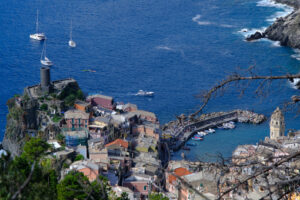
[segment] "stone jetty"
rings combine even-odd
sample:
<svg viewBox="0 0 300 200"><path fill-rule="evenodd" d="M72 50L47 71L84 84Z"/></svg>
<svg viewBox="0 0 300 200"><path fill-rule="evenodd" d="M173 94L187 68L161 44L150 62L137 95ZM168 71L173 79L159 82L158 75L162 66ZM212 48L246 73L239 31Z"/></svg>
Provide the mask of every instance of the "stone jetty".
<svg viewBox="0 0 300 200"><path fill-rule="evenodd" d="M259 124L266 120L266 118L264 115L255 113L251 111L243 110L235 110L228 112L218 112L203 114L197 118L192 121L186 118L181 121L172 121L165 125L163 134L163 138L165 138L167 143L169 144L169 148L175 151L179 150L185 143L188 140L198 131L203 131L210 128L214 128L227 122L233 121L237 122L246 123Z"/></svg>

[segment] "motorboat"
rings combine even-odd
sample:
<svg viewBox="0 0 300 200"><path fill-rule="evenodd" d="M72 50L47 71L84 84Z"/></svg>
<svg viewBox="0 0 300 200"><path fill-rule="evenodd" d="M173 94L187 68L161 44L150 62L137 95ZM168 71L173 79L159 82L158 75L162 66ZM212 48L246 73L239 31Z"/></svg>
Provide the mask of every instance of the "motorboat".
<svg viewBox="0 0 300 200"><path fill-rule="evenodd" d="M204 137L203 136L207 135L207 133L203 131L198 132L197 133L200 137Z"/></svg>
<svg viewBox="0 0 300 200"><path fill-rule="evenodd" d="M192 140L201 141L203 140L203 137L198 136L194 136L193 138L192 136Z"/></svg>
<svg viewBox="0 0 300 200"><path fill-rule="evenodd" d="M211 129L205 130L205 133L209 133L207 134L211 133L215 133L215 130L210 128Z"/></svg>
<svg viewBox="0 0 300 200"><path fill-rule="evenodd" d="M40 61L42 65L48 66L52 66L53 64L51 60L46 56L46 41L45 41L42 52Z"/></svg>
<svg viewBox="0 0 300 200"><path fill-rule="evenodd" d="M71 22L70 35L70 39L68 43L71 48L75 48L76 47L76 43L73 41L72 36L72 20Z"/></svg>
<svg viewBox="0 0 300 200"><path fill-rule="evenodd" d="M235 126L234 122L230 122L226 123L223 123L223 128L226 129L234 129L235 127Z"/></svg>
<svg viewBox="0 0 300 200"><path fill-rule="evenodd" d="M154 96L154 92L148 91L139 90L135 95L138 96Z"/></svg>
<svg viewBox="0 0 300 200"><path fill-rule="evenodd" d="M38 13L38 9L37 11L36 26L36 33L32 34L30 34L30 38L32 39L41 41L46 39L46 37L44 33L39 33L39 28Z"/></svg>

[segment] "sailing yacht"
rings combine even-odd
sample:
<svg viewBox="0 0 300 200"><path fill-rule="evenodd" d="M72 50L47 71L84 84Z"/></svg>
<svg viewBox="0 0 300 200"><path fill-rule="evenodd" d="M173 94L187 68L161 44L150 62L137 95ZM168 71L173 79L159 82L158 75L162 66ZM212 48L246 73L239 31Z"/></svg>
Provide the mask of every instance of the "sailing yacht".
<svg viewBox="0 0 300 200"><path fill-rule="evenodd" d="M76 43L72 40L72 20L71 22L70 35L70 39L68 43L71 48L75 48L76 47Z"/></svg>
<svg viewBox="0 0 300 200"><path fill-rule="evenodd" d="M30 34L30 38L36 40L40 40L38 41L45 40L46 38L46 37L44 33L39 33L39 29L38 31L39 27L38 15L39 13L37 9L36 27L36 33L32 34Z"/></svg>
<svg viewBox="0 0 300 200"><path fill-rule="evenodd" d="M40 61L42 65L48 66L52 66L53 64L51 60L48 60L50 59L46 57L46 42L45 40L42 52Z"/></svg>

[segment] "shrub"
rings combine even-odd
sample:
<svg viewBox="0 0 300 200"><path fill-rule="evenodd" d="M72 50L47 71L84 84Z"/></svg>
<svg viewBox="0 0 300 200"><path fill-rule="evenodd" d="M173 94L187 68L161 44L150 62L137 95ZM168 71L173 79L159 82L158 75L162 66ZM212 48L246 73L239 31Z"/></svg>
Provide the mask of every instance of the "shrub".
<svg viewBox="0 0 300 200"><path fill-rule="evenodd" d="M76 154L75 161L84 160L84 156L80 154L78 154L77 156Z"/></svg>
<svg viewBox="0 0 300 200"><path fill-rule="evenodd" d="M41 110L46 111L48 110L48 105L46 104L42 104L40 107Z"/></svg>

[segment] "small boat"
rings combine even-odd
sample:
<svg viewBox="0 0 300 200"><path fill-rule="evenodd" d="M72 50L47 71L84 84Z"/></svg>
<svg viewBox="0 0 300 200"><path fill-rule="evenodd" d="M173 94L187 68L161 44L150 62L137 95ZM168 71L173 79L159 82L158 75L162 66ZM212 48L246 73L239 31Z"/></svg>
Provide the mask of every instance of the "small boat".
<svg viewBox="0 0 300 200"><path fill-rule="evenodd" d="M154 92L148 91L139 90L135 95L138 96L154 96Z"/></svg>
<svg viewBox="0 0 300 200"><path fill-rule="evenodd" d="M223 123L223 125L222 125L224 129L234 129L235 127L235 126L234 122L229 122L227 123Z"/></svg>
<svg viewBox="0 0 300 200"><path fill-rule="evenodd" d="M38 14L38 9L37 11L36 26L36 33L32 34L30 34L30 38L32 39L41 41L46 39L46 37L44 33L39 33L39 29Z"/></svg>
<svg viewBox="0 0 300 200"><path fill-rule="evenodd" d="M215 130L210 128L210 129L207 130L211 133L215 133Z"/></svg>
<svg viewBox="0 0 300 200"><path fill-rule="evenodd" d="M84 69L81 71L86 72L93 72L93 73L97 71L89 69Z"/></svg>
<svg viewBox="0 0 300 200"><path fill-rule="evenodd" d="M71 48L75 48L76 47L76 43L72 40L72 21L71 19L71 23L70 34L70 39L68 43Z"/></svg>
<svg viewBox="0 0 300 200"><path fill-rule="evenodd" d="M207 133L205 132L201 131L196 133L201 137L207 135Z"/></svg>
<svg viewBox="0 0 300 200"><path fill-rule="evenodd" d="M194 143L188 143L185 145L190 146L196 146L196 144Z"/></svg>
<svg viewBox="0 0 300 200"><path fill-rule="evenodd" d="M194 136L193 138L192 136L192 140L201 141L203 140L203 137L198 136Z"/></svg>
<svg viewBox="0 0 300 200"><path fill-rule="evenodd" d="M51 60L47 57L46 56L46 42L45 40L42 52L40 61L42 65L48 66L52 66L53 64Z"/></svg>

